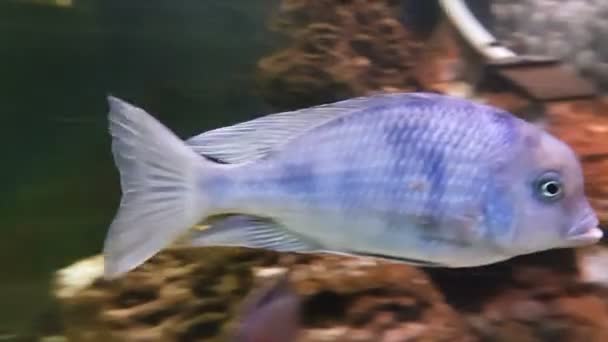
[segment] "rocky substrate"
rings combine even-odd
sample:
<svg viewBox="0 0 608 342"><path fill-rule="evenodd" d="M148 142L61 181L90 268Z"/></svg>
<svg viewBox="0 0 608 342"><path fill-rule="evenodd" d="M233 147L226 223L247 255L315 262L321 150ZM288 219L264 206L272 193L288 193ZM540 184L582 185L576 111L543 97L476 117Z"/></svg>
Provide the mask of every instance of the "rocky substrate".
<svg viewBox="0 0 608 342"><path fill-rule="evenodd" d="M103 258L99 256L81 261L57 273L54 294L60 303L65 320L66 334L71 341L85 342L92 341L189 341L221 337L228 330L227 325L241 301L253 285L253 267L276 263L276 255L251 250L213 249L190 250L173 249L158 255L125 277L112 281L105 281L101 276L103 269Z"/></svg>
<svg viewBox="0 0 608 342"><path fill-rule="evenodd" d="M138 269L115 281L105 281L100 278L103 259L96 256L58 272L54 294L61 304L68 337L71 341L224 341L232 334L239 307L248 292L290 269L289 280L302 298L303 341L397 341L406 336L436 341L468 340L467 330L463 320L444 302L441 295L430 283L428 276L416 269L408 266L387 264L372 260L331 256L278 255L274 253L243 249L210 248L195 250L170 250L163 252Z"/></svg>
<svg viewBox="0 0 608 342"><path fill-rule="evenodd" d="M293 109L365 94L371 91L405 91L414 89L416 84L413 74L416 53L420 47L418 40L406 31L399 20L399 7L401 0L283 0L273 22L274 28L288 38L286 47L262 59L258 65L259 90L266 101L278 109Z"/></svg>
<svg viewBox="0 0 608 342"><path fill-rule="evenodd" d="M108 281L100 280L102 257L93 257L58 272L54 294L61 304L68 340L74 341L227 341L234 331L237 315L247 293L289 270L288 279L301 298L302 341L581 341L604 341L608 339L608 296L601 270L606 261L605 251L597 246L602 253L579 251L587 258L577 257L571 250L555 251L518 258L508 262L480 268L457 270L434 269L424 270L406 265L383 262L375 260L326 255L315 256L272 253L246 249L213 248L167 250L119 280ZM581 276L579 269L586 270Z"/></svg>
<svg viewBox="0 0 608 342"><path fill-rule="evenodd" d="M586 248L577 252L573 250L556 250L517 258L507 262L465 271L459 270L435 270L431 278L439 285L446 297L448 303L464 317L479 341L605 341L608 337L608 309L607 305L608 294L604 280L599 274L603 272L597 269L605 266L605 254L601 255L602 261L590 260L590 254L598 257L599 253L590 253Z"/></svg>

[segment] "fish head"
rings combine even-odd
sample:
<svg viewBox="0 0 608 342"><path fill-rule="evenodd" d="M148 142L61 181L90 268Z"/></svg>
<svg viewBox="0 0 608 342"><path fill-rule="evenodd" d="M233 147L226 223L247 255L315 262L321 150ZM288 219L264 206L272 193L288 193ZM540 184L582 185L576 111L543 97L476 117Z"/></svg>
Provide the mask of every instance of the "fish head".
<svg viewBox="0 0 608 342"><path fill-rule="evenodd" d="M509 188L514 205L514 224L508 240L508 246L514 254L522 254L557 248L576 247L596 243L602 238L603 232L598 226L598 219L585 194L583 172L581 164L575 153L567 144L539 128L532 125L525 125L521 138L522 146L514 160L507 168Z"/></svg>

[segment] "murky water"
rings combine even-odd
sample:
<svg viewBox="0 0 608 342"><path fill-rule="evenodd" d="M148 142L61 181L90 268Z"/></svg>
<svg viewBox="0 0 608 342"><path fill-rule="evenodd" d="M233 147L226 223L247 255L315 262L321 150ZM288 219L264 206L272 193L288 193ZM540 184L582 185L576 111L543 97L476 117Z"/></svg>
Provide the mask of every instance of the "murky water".
<svg viewBox="0 0 608 342"><path fill-rule="evenodd" d="M78 259L98 252L119 196L117 177L111 158L107 131L105 95L111 93L130 100L148 109L183 137L269 111L255 93L253 74L256 61L277 42L266 29L266 20L273 1L230 0L226 1L75 0L71 7L5 0L0 3L0 136L2 156L1 175L3 194L0 198L0 335L31 329L37 320L49 324L45 314L51 305L47 298L49 277L54 270Z"/></svg>

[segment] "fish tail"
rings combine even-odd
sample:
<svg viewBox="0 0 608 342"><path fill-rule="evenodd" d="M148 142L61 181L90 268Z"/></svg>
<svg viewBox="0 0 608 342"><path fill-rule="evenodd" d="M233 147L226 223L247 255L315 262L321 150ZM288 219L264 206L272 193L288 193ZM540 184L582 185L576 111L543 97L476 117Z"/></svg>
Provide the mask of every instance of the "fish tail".
<svg viewBox="0 0 608 342"><path fill-rule="evenodd" d="M116 216L110 226L104 245L105 268L104 275L107 279L117 277L135 268L157 253L208 215L210 202L203 192L197 190L201 175L215 164L198 155L179 138L157 120L143 110L114 97L108 96L110 110L109 120L114 160L120 174L122 197Z"/></svg>

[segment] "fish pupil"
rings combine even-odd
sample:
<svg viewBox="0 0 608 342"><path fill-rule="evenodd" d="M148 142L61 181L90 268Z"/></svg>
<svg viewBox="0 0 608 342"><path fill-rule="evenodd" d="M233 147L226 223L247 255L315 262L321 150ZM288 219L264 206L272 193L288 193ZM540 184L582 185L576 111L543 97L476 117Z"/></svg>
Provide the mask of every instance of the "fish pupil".
<svg viewBox="0 0 608 342"><path fill-rule="evenodd" d="M539 178L536 184L536 191L542 199L552 201L560 200L563 196L563 185L558 174L552 172L544 175Z"/></svg>
<svg viewBox="0 0 608 342"><path fill-rule="evenodd" d="M559 182L555 181L548 181L542 184L542 191L544 196L550 198L554 198L560 195L561 193L561 185Z"/></svg>
<svg viewBox="0 0 608 342"><path fill-rule="evenodd" d="M551 195L556 195L559 191L559 186L553 182L551 182L547 184L545 188L546 192Z"/></svg>

